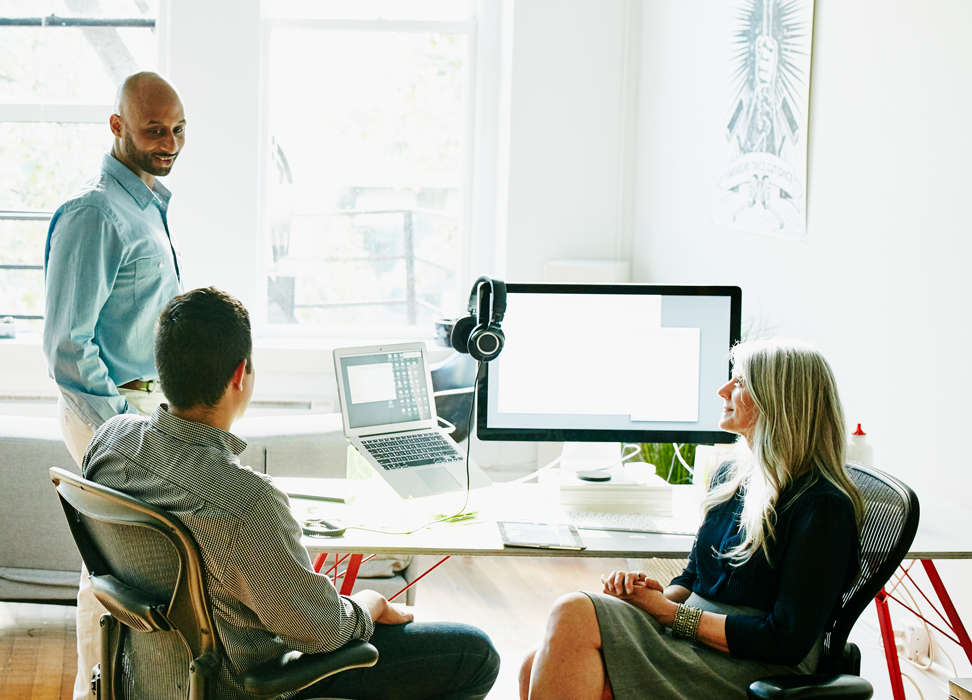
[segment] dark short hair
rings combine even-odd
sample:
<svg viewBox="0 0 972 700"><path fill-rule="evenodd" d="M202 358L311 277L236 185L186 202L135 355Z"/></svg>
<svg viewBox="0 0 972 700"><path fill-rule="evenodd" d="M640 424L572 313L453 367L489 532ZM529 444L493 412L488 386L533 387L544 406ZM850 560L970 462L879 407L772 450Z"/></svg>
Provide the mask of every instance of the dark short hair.
<svg viewBox="0 0 972 700"><path fill-rule="evenodd" d="M212 287L194 290L174 297L163 310L157 322L155 334L155 358L163 392L172 407L185 410L198 406L215 406L223 396L240 361L247 360L247 372L252 371L252 339L249 315L242 303L232 296Z"/></svg>

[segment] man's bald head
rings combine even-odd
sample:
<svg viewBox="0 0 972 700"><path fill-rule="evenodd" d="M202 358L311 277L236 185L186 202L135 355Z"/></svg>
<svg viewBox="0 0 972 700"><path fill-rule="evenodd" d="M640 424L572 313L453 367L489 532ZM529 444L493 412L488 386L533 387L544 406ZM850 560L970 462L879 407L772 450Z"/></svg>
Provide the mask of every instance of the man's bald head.
<svg viewBox="0 0 972 700"><path fill-rule="evenodd" d="M127 77L119 86L110 123L115 139L112 155L131 170L151 188L154 183L154 177L168 175L184 143L186 122L182 102L176 90L163 78L154 72L140 72Z"/></svg>
<svg viewBox="0 0 972 700"><path fill-rule="evenodd" d="M177 92L168 81L156 73L146 71L133 74L125 78L118 87L113 109L115 114L124 117L126 112L147 102L152 103L178 102L181 106L181 100Z"/></svg>

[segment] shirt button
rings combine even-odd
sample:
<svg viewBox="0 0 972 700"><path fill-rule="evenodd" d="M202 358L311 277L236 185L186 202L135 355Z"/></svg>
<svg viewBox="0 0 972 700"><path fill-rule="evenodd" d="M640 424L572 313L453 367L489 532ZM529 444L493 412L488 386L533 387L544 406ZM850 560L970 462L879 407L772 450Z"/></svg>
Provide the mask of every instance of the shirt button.
<svg viewBox="0 0 972 700"><path fill-rule="evenodd" d="M164 266L164 263L159 263L158 267L161 268L165 267Z"/></svg>

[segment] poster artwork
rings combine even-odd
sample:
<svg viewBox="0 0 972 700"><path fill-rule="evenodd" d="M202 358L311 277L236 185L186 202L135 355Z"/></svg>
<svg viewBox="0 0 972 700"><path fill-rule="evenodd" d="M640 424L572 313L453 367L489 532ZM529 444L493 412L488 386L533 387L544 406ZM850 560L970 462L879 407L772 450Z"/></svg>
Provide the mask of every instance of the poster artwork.
<svg viewBox="0 0 972 700"><path fill-rule="evenodd" d="M813 10L813 0L736 0L734 29L730 46L729 112L725 116L727 147L719 162L719 201L714 223L750 232L806 241L806 222L807 122Z"/></svg>

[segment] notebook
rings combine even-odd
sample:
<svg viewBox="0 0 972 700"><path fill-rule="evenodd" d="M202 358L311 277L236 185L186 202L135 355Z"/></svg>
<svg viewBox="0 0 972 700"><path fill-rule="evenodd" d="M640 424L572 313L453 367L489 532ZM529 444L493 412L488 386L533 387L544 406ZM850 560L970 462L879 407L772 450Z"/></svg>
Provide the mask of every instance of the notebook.
<svg viewBox="0 0 972 700"><path fill-rule="evenodd" d="M466 457L448 433L438 425L433 396L432 382L425 343L418 342L400 344L334 349L334 361L345 437L402 498L413 498L466 489ZM475 488L489 486L492 482L474 462L469 460L469 486Z"/></svg>

